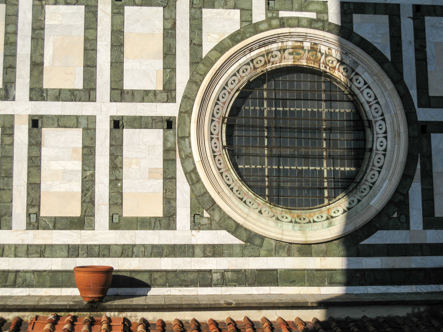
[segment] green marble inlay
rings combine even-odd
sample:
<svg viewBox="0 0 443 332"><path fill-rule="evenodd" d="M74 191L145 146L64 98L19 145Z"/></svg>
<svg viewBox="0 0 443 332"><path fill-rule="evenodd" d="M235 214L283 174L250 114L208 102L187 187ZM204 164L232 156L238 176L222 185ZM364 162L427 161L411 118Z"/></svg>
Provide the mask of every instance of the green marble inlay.
<svg viewBox="0 0 443 332"><path fill-rule="evenodd" d="M97 15L98 11L97 0L49 0L43 1L37 0L33 0L32 38L31 43L31 64L30 87L30 101L66 101L89 102L96 100L97 44ZM84 50L83 59L83 89L43 89L44 44L45 28L45 5L81 5L85 6Z"/></svg>
<svg viewBox="0 0 443 332"><path fill-rule="evenodd" d="M17 59L17 34L18 12L18 5L17 0L0 0L0 4L6 4L5 21L4 50L3 59L3 83L0 87L0 100L15 100L16 65Z"/></svg>
<svg viewBox="0 0 443 332"><path fill-rule="evenodd" d="M315 1L293 0L274 0L272 1L268 1L266 7L266 16L268 19L280 17L279 12L280 11L309 12L314 12L316 15L316 19L328 21L328 8L327 1Z"/></svg>
<svg viewBox="0 0 443 332"><path fill-rule="evenodd" d="M140 230L176 230L176 157L176 121L175 117L160 117L122 116L124 117L113 116L110 122L111 127L110 134L110 176L109 181L110 193L109 202L110 210L109 229ZM163 129L163 217L122 217L122 211L123 195L122 191L123 185L123 129ZM113 214L119 214L119 222L115 224L112 220ZM114 128L114 121L120 121L119 128Z"/></svg>
<svg viewBox="0 0 443 332"><path fill-rule="evenodd" d="M112 1L111 49L111 102L134 102L157 103L174 103L176 100L176 0L123 0L121 1ZM163 90L135 90L123 88L124 52L124 12L125 6L163 7Z"/></svg>
<svg viewBox="0 0 443 332"><path fill-rule="evenodd" d="M0 230L6 230L11 229L12 205L13 172L13 154L14 132L14 115L0 115Z"/></svg>
<svg viewBox="0 0 443 332"><path fill-rule="evenodd" d="M27 213L27 229L38 230L75 230L92 229L91 221L95 216L95 157L96 125L95 116L89 116L33 115L29 116L28 159ZM81 215L78 217L43 217L39 216L40 206L41 164L42 128L82 128L82 172L81 195ZM37 222L30 222L30 214L37 214ZM33 121L38 121L38 128L32 128Z"/></svg>

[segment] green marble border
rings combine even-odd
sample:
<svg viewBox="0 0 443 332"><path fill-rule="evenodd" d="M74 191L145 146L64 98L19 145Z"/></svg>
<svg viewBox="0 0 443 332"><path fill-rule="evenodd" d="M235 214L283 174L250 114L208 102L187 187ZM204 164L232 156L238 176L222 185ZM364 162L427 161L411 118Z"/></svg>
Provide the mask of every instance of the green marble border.
<svg viewBox="0 0 443 332"><path fill-rule="evenodd" d="M418 107L435 108L443 108L443 96L430 96L429 93L428 70L427 60L426 37L425 17L429 16L434 17L443 17L443 6L429 5L413 5L414 34L415 54L416 81L417 85L417 99Z"/></svg>
<svg viewBox="0 0 443 332"><path fill-rule="evenodd" d="M316 12L316 20L321 20L328 21L328 6L326 1L312 1L294 0L290 1L286 0L277 0L273 1L269 1L266 7L266 16L268 19L275 18L279 18L279 11L287 11L310 12Z"/></svg>
<svg viewBox="0 0 443 332"><path fill-rule="evenodd" d="M10 230L12 227L12 200L13 178L13 155L14 133L14 115L0 115L0 183L0 230Z"/></svg>
<svg viewBox="0 0 443 332"><path fill-rule="evenodd" d="M387 15L389 19L390 56L391 62L399 73L403 73L403 57L402 42L401 29L400 4L373 3L341 2L341 25L353 31L353 14Z"/></svg>
<svg viewBox="0 0 443 332"><path fill-rule="evenodd" d="M0 89L0 100L15 100L16 67L17 57L17 40L18 18L18 5L17 0L0 0L0 4L6 4L5 23L4 49L3 60L3 83Z"/></svg>
<svg viewBox="0 0 443 332"><path fill-rule="evenodd" d="M341 246L337 243L295 247L287 247L283 242L276 245L274 254L250 244L157 244L53 244L0 244L0 257L19 258L178 258L182 257L193 258L238 257L364 257L397 257L420 256L441 256L443 249L443 243L389 244L370 244L358 245L351 248Z"/></svg>
<svg viewBox="0 0 443 332"><path fill-rule="evenodd" d="M109 229L114 230L120 229L129 230L176 230L176 161L176 121L175 117L113 116L110 122L111 127L110 132L110 165L109 188L110 192L109 201ZM123 129L163 129L163 217L122 217L122 192L123 182L122 178L123 170ZM113 129L113 120L120 120L120 129ZM119 223L112 223L112 214L119 214ZM172 121L172 129L166 129L166 121Z"/></svg>
<svg viewBox="0 0 443 332"><path fill-rule="evenodd" d="M112 1L111 49L111 102L134 102L157 103L174 103L176 100L176 0L123 0L121 1ZM124 70L124 6L163 7L163 90L135 90L123 88Z"/></svg>
<svg viewBox="0 0 443 332"><path fill-rule="evenodd" d="M63 101L92 102L96 100L97 55L97 19L98 9L97 0L48 0L44 1L38 0L33 0L33 8L31 50L30 101ZM49 89L43 88L44 49L45 21L45 5L85 5L84 38L83 73L83 89Z"/></svg>
<svg viewBox="0 0 443 332"><path fill-rule="evenodd" d="M423 222L423 229L433 230L438 229L443 229L443 217L435 217L435 210L434 187L432 152L432 147L431 134L435 133L438 134L443 134L443 122L436 122L420 122L422 130L422 148L420 154L420 170L421 182L422 200Z"/></svg>
<svg viewBox="0 0 443 332"><path fill-rule="evenodd" d="M26 225L28 230L73 230L94 229L95 207L95 172L96 138L96 116L33 115L29 116L28 159L27 214L27 223ZM82 173L81 196L81 217L41 217L39 213L40 209L41 160L42 128L82 128ZM37 222L31 224L30 219L30 213L37 214ZM32 120L39 119L39 128L32 128Z"/></svg>
<svg viewBox="0 0 443 332"><path fill-rule="evenodd" d="M252 0L223 1L209 0L192 0L190 8L190 72L192 73L195 68L202 59L203 51L202 28L203 28L202 17L202 9L240 9L240 25L242 28L252 23Z"/></svg>
<svg viewBox="0 0 443 332"><path fill-rule="evenodd" d="M134 270L124 271L114 270L111 288L137 288L202 287L314 287L359 286L395 286L418 285L433 285L441 283L442 268L419 269L363 269L341 270L324 269L318 270L286 269L250 270L239 269L233 270L178 270L156 271ZM0 284L5 288L76 288L73 270L50 271L28 270L21 271L12 270L0 270Z"/></svg>
<svg viewBox="0 0 443 332"><path fill-rule="evenodd" d="M385 229L389 223L401 224L400 217L395 222L391 216L402 207L408 196L408 192L416 171L416 167L420 148L420 133L414 103L407 87L400 74L392 63L372 44L347 28L328 22L312 19L291 17L262 21L247 26L230 35L212 49L198 65L192 73L187 85L181 102L178 120L177 140L182 166L193 193L201 205L211 216L212 229L220 228L226 230L239 239L260 248L261 252L266 255L281 256L281 252L291 252L295 257L299 251L317 247L340 247L349 252L357 245L380 229ZM285 27L302 27L325 31L346 39L369 54L382 67L393 83L403 103L408 124L409 144L406 165L399 185L390 200L382 210L369 222L355 231L339 239L319 245L297 244L290 244L270 239L255 233L243 227L226 214L214 201L203 184L196 169L191 149L190 134L190 125L193 106L196 95L203 80L217 60L226 52L235 45L256 34L270 30ZM285 250L275 250L279 247Z"/></svg>

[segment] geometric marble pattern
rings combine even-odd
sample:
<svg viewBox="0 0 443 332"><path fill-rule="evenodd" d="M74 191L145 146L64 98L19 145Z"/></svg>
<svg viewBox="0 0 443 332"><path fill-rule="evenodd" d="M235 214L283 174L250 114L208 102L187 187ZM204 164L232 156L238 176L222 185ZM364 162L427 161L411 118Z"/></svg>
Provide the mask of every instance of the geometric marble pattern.
<svg viewBox="0 0 443 332"><path fill-rule="evenodd" d="M82 161L82 129L72 129L42 128L41 177L41 201L40 216L69 216L78 217L81 213L81 183Z"/></svg>
<svg viewBox="0 0 443 332"><path fill-rule="evenodd" d="M357 14L353 14L353 25L354 31L362 36L368 40L382 51L389 60L391 57L390 43L389 24L389 16L385 15L377 15Z"/></svg>
<svg viewBox="0 0 443 332"><path fill-rule="evenodd" d="M55 5L45 5L45 28L43 88L83 89L83 70L84 36L85 6Z"/></svg>
<svg viewBox="0 0 443 332"><path fill-rule="evenodd" d="M153 89L162 90L163 86L163 7L151 7L125 6L124 25L124 89Z"/></svg>

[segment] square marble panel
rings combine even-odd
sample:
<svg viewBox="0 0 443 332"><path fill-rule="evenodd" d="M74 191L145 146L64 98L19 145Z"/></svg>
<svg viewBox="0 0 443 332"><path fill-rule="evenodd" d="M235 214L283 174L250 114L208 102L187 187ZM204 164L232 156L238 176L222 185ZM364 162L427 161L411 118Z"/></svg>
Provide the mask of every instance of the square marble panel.
<svg viewBox="0 0 443 332"><path fill-rule="evenodd" d="M389 18L387 15L380 15L358 14L353 14L353 25L354 31L362 36L368 40L382 51L389 60L391 58L390 49Z"/></svg>

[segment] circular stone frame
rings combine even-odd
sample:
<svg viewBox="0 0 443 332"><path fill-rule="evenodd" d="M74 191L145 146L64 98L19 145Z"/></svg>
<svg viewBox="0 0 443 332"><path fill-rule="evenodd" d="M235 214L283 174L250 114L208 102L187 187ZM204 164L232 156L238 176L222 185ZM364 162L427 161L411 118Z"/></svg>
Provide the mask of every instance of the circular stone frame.
<svg viewBox="0 0 443 332"><path fill-rule="evenodd" d="M265 237L292 243L318 243L332 240L348 234L371 220L387 203L399 184L407 158L408 138L406 115L401 100L393 83L377 62L352 43L333 34L309 28L280 28L256 34L236 44L218 58L204 78L200 86L195 86L191 80L186 89L196 89L195 98L190 104L187 99L182 100L180 117L186 109L191 110L189 127L186 131L187 135L179 135L179 150L185 171L190 168L197 171L204 187L198 190L207 191L220 209L242 226ZM303 66L326 72L346 86L355 94L364 110L364 116L372 125L372 152L363 172L359 174L355 185L345 196L329 205L315 209L303 210L287 209L270 204L252 192L242 184L223 152L223 115L227 113L237 93L251 79L266 71L286 66ZM192 165L187 164L186 151L192 148ZM193 180L187 177L192 186Z"/></svg>

